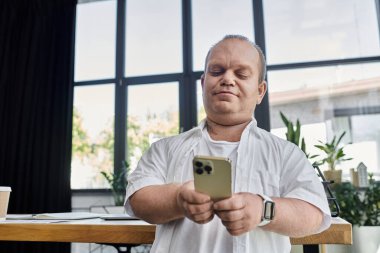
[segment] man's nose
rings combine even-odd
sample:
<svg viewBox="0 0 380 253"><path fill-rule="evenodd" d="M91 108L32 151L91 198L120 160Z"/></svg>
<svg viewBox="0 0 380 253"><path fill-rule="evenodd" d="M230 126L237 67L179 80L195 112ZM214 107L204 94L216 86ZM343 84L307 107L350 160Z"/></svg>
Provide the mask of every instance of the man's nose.
<svg viewBox="0 0 380 253"><path fill-rule="evenodd" d="M235 85L235 76L233 72L234 71L229 70L225 72L223 76L222 83L220 84L225 85L231 86L229 85Z"/></svg>

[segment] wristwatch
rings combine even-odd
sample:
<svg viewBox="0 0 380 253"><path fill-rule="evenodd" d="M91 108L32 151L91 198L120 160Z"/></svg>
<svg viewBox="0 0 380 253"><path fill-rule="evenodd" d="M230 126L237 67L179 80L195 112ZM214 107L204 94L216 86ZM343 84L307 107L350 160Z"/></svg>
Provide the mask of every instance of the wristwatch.
<svg viewBox="0 0 380 253"><path fill-rule="evenodd" d="M272 199L265 195L261 194L256 194L259 196L263 199L263 209L261 218L261 222L257 225L260 226L264 226L268 224L274 219L275 213L275 203Z"/></svg>

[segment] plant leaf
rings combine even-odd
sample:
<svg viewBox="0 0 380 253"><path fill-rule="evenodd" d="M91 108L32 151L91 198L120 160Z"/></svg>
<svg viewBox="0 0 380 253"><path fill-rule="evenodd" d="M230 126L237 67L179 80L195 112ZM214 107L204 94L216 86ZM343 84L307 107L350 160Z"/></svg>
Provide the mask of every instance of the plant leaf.
<svg viewBox="0 0 380 253"><path fill-rule="evenodd" d="M294 137L294 143L298 146L299 146L300 134L301 128L299 120L297 118L296 125L296 129Z"/></svg>
<svg viewBox="0 0 380 253"><path fill-rule="evenodd" d="M280 115L282 119L282 120L287 127L289 125L289 121L281 111L280 110Z"/></svg>
<svg viewBox="0 0 380 253"><path fill-rule="evenodd" d="M336 146L338 146L340 142L346 133L345 131L344 131L339 138L336 144ZM335 138L334 137L334 139L335 139Z"/></svg>

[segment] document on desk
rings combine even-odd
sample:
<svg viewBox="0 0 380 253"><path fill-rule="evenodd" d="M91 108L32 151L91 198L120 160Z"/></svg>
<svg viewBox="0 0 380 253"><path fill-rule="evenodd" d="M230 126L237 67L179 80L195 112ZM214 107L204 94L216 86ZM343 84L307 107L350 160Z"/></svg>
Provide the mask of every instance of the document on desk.
<svg viewBox="0 0 380 253"><path fill-rule="evenodd" d="M75 220L88 219L99 218L103 215L101 214L86 212L64 212L60 213L52 213L30 214L9 214L6 216L6 220Z"/></svg>
<svg viewBox="0 0 380 253"><path fill-rule="evenodd" d="M116 220L139 220L139 218L133 217L129 215L124 213L125 214L103 214L100 218L104 220L111 220L109 221Z"/></svg>
<svg viewBox="0 0 380 253"><path fill-rule="evenodd" d="M16 220L12 220L8 219L6 220L2 220L1 219L0 224L28 224L35 223L40 224L55 223L66 222L69 220L36 220L30 219Z"/></svg>

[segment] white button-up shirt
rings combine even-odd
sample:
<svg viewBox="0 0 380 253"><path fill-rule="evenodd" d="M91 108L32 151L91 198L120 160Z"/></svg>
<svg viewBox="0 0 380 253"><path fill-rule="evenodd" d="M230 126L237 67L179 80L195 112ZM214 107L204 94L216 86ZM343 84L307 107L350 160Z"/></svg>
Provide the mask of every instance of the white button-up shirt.
<svg viewBox="0 0 380 253"><path fill-rule="evenodd" d="M238 149L237 160L234 175L234 192L248 192L266 195L272 197L283 197L303 200L319 208L324 213L324 218L318 233L330 227L331 221L330 212L323 186L314 169L304 154L296 145L275 136L258 127L254 118L243 132ZM154 143L143 156L134 172L129 176L125 206L128 213L134 215L127 199L136 191L147 186L186 182L192 174L192 158L197 154L205 122L203 121L199 126L177 136L165 138ZM180 242L176 241L176 234L189 228L188 223L182 219L157 226L156 236L151 253L170 253L174 245L182 245L182 252L212 252L219 253L224 251L217 246L220 242L214 233L202 233L201 239L196 235ZM290 252L290 242L289 237L272 232L265 231L258 227L247 233L232 238L232 248L234 253L268 252L275 253L281 253ZM198 225L201 232L212 231L213 222L207 226Z"/></svg>

